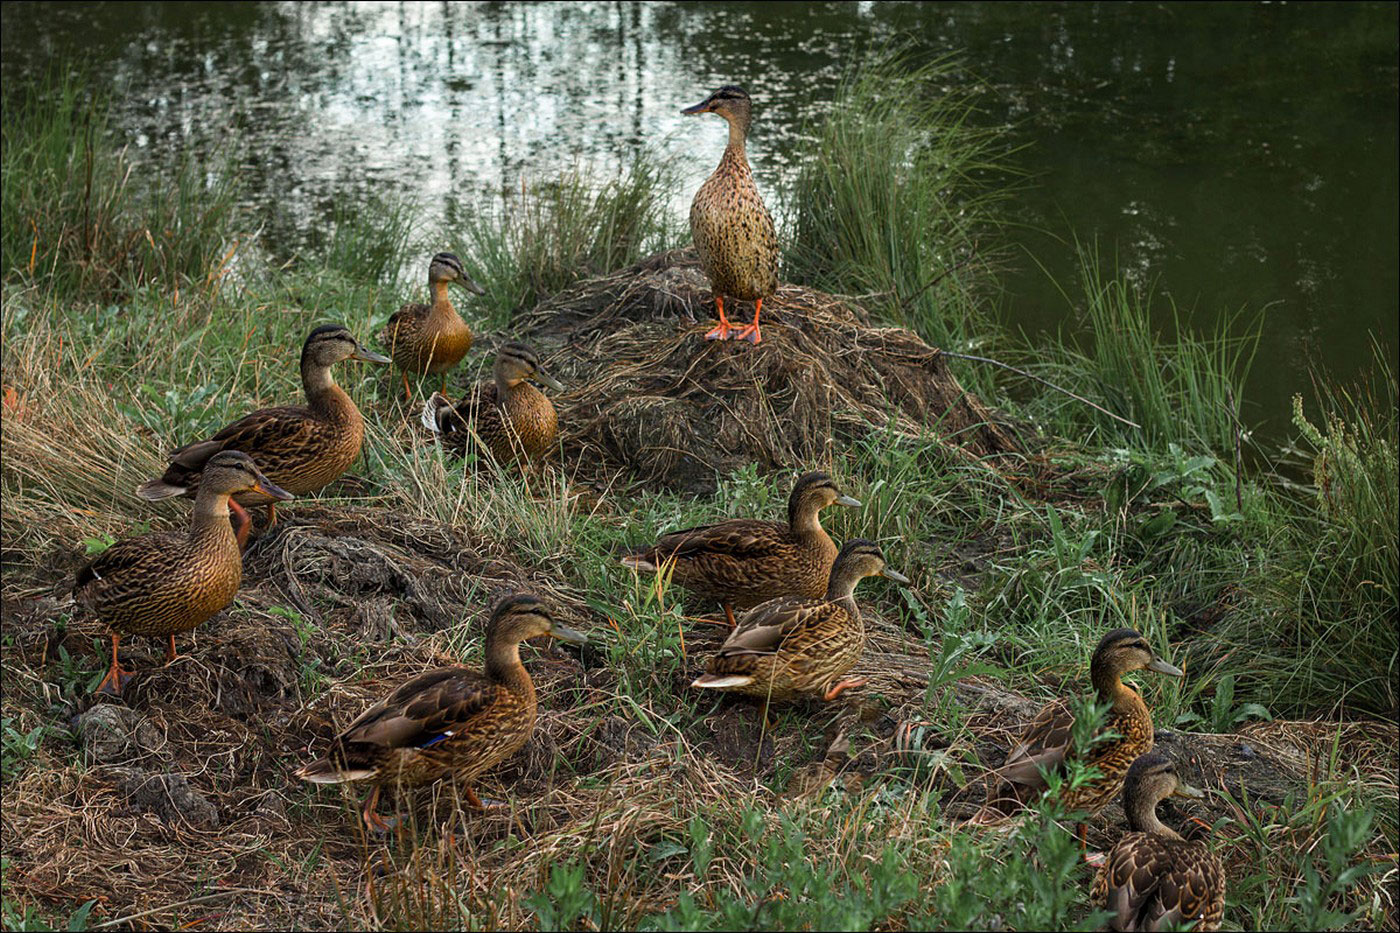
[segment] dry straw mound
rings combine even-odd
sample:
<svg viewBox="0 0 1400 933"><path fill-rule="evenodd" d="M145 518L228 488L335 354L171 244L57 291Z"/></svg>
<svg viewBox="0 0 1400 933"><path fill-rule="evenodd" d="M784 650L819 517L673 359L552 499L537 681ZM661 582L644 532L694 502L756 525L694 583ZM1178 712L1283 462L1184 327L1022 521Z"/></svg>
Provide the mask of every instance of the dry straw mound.
<svg viewBox="0 0 1400 933"><path fill-rule="evenodd" d="M543 303L513 323L518 336L535 344L570 390L557 399L566 461L603 475L620 470L641 483L697 492L713 492L715 479L751 462L762 470L830 459L834 447L872 430L889 428L909 436L937 436L971 458L995 457L1018 450L1015 440L978 399L962 390L940 353L907 329L872 326L859 305L797 285L783 285L764 305L761 344L705 341L715 303L693 249L657 254L628 269L583 283ZM732 320L744 320L752 305L729 308Z"/></svg>

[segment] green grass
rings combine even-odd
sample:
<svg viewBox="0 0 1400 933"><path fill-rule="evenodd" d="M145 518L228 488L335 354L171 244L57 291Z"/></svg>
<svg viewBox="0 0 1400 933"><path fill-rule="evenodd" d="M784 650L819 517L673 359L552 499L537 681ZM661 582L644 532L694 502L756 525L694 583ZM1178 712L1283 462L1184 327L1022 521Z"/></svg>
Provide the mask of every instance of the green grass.
<svg viewBox="0 0 1400 933"><path fill-rule="evenodd" d="M1314 488L1298 492L1234 460L1235 414L1254 346L1248 329L1197 334L1175 311L1163 336L1152 298L1094 260L1086 260L1083 304L1089 335L1081 347L1050 339L1029 366L1143 425L1136 431L1048 391L999 402L1049 435L1033 461L994 470L950 456L938 440L875 432L821 462L725 475L710 500L642 490L583 500L567 462L536 476L493 477L414 439L387 371L350 363L335 372L368 417L363 497L315 501L439 523L467 535L485 559L507 561L581 596L597 623L590 634L612 680L573 699L588 729L615 718L637 726L656 753L622 776L597 776L557 753L551 783L583 794L607 779L633 782L583 818L525 799L516 826L488 839L459 826L456 849L431 832L373 851L385 869L371 893L339 885L368 861L329 821L316 845L273 865L307 902L337 897L342 925L366 923L366 900L380 929L484 926L680 929L1093 927L1076 846L1050 805L1009 835L974 835L951 828L938 807L946 771L959 781L976 765L971 724L951 685L975 673L1042 700L1082 680L1086 656L1107 627L1134 625L1190 676L1185 684L1136 675L1161 727L1232 730L1255 718L1333 714L1342 719L1395 715L1396 548L1395 374L1379 399L1323 385L1296 417L1301 441L1315 457ZM419 285L415 263L439 246L414 241L411 204L390 198L342 203L327 239L284 268L248 265L235 289L217 287L239 216L121 184L88 201L72 192L86 170L83 121L101 122L76 86L46 104L5 113L4 460L0 470L6 596L49 590L80 559L118 538L183 522L186 506L140 502L130 491L162 466L161 451L207 434L252 408L298 400L297 352L313 325L338 320L363 339ZM665 529L736 515L780 515L794 473L827 468L865 507L823 516L835 538L875 537L914 586L864 583L860 603L915 634L932 675L917 712L948 749L804 808L774 802L793 764L754 777L726 774L702 750L717 702L674 686L691 657L696 605L681 592L619 566L616 553ZM1013 355L1026 347L997 333L983 296L1000 187L987 185L996 141L966 129L966 102L925 96L944 63L906 73L890 60L849 80L832 119L821 124L791 205L788 277L867 298L875 313L956 348L989 338ZM1339 752L1281 812L1240 800L1218 835L1233 867L1230 922L1258 928L1382 923L1362 854L1395 850L1394 802ZM669 170L644 157L613 177L578 171L478 214L455 247L489 291L483 305L497 327L542 296L685 239L667 209ZM44 669L4 690L5 789L55 794L55 722L80 701L102 647L76 658L61 644ZM358 641L280 603L233 610L285 633L302 710L363 677L377 656L404 646ZM194 243L140 257L106 251L90 266L68 231L98 205L106 230L193 230ZM88 921L87 904L19 901L5 895L7 928ZM477 663L482 645L465 625L414 634L440 655ZM784 708L775 732L819 753L827 715ZM334 809L307 789L280 790L298 827ZM485 604L489 584L463 574L468 606ZM200 181L226 193L232 180Z"/></svg>
<svg viewBox="0 0 1400 933"><path fill-rule="evenodd" d="M960 65L952 58L919 65L897 50L878 55L850 68L830 111L806 130L815 139L804 156L783 212L792 237L785 247L784 278L826 291L859 296L877 317L912 328L934 345L956 350L993 334L996 324L986 297L993 284L990 272L997 255L998 204L1009 195L1010 167L998 135L973 126L969 97L948 90L948 75Z"/></svg>

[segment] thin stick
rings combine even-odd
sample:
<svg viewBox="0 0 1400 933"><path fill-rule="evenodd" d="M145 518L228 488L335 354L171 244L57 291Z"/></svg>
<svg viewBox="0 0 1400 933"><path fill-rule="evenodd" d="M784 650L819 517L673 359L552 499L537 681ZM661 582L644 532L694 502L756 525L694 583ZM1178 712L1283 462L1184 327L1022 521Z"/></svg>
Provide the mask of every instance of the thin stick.
<svg viewBox="0 0 1400 933"><path fill-rule="evenodd" d="M1234 443L1235 465L1235 488L1237 507L1237 512L1243 515L1242 494L1242 482L1241 478L1242 466L1241 431L1237 408L1231 386L1227 383L1225 388L1231 419Z"/></svg>
<svg viewBox="0 0 1400 933"><path fill-rule="evenodd" d="M140 918L174 909L203 903L230 896L252 893L275 895L274 891L255 888L238 888L202 896L154 908L101 923L90 928L94 930L99 930L127 923Z"/></svg>
<svg viewBox="0 0 1400 933"><path fill-rule="evenodd" d="M1118 421L1137 429L1141 429L1140 425L1127 419L1117 415L1097 404L1034 374L1002 362L988 358L958 353L945 350L939 350L944 355L953 358L974 361L995 365L1034 380L1085 404L1106 415Z"/></svg>

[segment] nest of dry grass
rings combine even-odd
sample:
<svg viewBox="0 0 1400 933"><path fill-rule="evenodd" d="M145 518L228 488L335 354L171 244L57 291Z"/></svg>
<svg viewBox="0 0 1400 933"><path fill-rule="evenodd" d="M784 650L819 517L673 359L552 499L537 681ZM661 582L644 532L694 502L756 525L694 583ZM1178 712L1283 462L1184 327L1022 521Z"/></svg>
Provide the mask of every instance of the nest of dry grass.
<svg viewBox="0 0 1400 933"><path fill-rule="evenodd" d="M620 472L641 484L705 493L713 492L716 478L751 463L764 470L830 460L837 445L876 430L892 430L906 436L937 437L963 456L976 459L1003 457L1021 449L1009 427L957 382L940 351L904 328L874 326L854 301L786 283L764 305L761 344L703 340L715 304L693 248L654 255L632 267L581 284L541 304L514 322L517 334L549 357L548 366L571 388L556 399L566 462L580 464L589 480Z"/></svg>

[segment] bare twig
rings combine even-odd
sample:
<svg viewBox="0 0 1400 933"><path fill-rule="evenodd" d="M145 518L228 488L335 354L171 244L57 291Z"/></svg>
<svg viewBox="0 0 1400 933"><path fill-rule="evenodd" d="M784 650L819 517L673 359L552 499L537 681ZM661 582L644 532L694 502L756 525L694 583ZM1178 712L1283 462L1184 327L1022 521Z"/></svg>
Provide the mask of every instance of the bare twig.
<svg viewBox="0 0 1400 933"><path fill-rule="evenodd" d="M1141 429L1140 425L1127 419L1117 415L1097 404L1034 374L1002 362L988 358L966 354L962 354L946 350L939 350L943 355L954 358L991 364L1003 368L1041 383L1046 386L1077 400L1118 421L1137 429Z"/></svg>
<svg viewBox="0 0 1400 933"><path fill-rule="evenodd" d="M127 915L95 925L90 929L99 930L129 923L139 918L180 908L208 902L226 897L252 893L276 896L278 892L256 888L236 888L157 907L133 914Z"/></svg>

